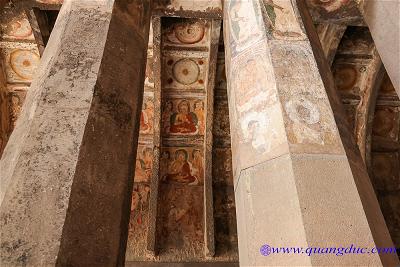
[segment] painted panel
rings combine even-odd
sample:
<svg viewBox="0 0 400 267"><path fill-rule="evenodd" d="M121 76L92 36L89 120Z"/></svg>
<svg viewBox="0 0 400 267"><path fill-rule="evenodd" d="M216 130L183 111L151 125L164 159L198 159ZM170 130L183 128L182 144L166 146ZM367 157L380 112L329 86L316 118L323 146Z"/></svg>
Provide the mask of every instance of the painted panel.
<svg viewBox="0 0 400 267"><path fill-rule="evenodd" d="M164 40L163 45L166 46L189 47L205 47L207 50L209 43L209 38L210 24L206 21L197 19L193 20L185 19L180 19L176 18L178 19L173 20L169 26L165 27L163 39Z"/></svg>
<svg viewBox="0 0 400 267"><path fill-rule="evenodd" d="M373 127L372 131L374 135L387 138L394 141L399 141L400 114L400 107L382 106L377 106L374 116Z"/></svg>
<svg viewBox="0 0 400 267"><path fill-rule="evenodd" d="M36 45L27 43L16 43L4 42L0 44L0 48L3 60L3 63L6 69L6 78L8 83L30 83L35 73L35 71L39 63L40 59L39 53Z"/></svg>
<svg viewBox="0 0 400 267"><path fill-rule="evenodd" d="M164 135L204 135L205 131L205 105L203 99L170 99L165 101L162 113L162 127Z"/></svg>
<svg viewBox="0 0 400 267"><path fill-rule="evenodd" d="M165 52L166 54L163 60L164 62L163 83L165 88L178 89L196 89L200 90L205 88L207 63L207 59L203 53L189 53L186 57L184 53L180 54L176 52Z"/></svg>
<svg viewBox="0 0 400 267"><path fill-rule="evenodd" d="M204 157L203 148L197 148L189 147L185 148L181 147L177 148L172 148L163 148L161 154L160 165L161 181L165 183L172 184L200 185L204 184Z"/></svg>
<svg viewBox="0 0 400 267"><path fill-rule="evenodd" d="M161 206L159 214L160 220L159 228L160 246L160 254L166 253L171 254L175 254L175 258L185 258L188 260L201 257L204 249L203 218L203 186L189 186L186 184L177 184L163 183L160 188L160 193L161 197L160 202Z"/></svg>

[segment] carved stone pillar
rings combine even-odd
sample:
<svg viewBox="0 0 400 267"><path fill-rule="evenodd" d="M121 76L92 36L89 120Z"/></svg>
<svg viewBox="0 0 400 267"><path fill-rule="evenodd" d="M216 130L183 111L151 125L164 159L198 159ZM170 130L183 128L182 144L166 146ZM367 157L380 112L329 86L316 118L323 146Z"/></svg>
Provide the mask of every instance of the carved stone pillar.
<svg viewBox="0 0 400 267"><path fill-rule="evenodd" d="M85 1L65 0L36 75L27 96L21 116L4 152L0 165L0 264L40 266L50 265L73 266L118 266L123 264L125 251L131 199L133 168L135 160L139 127L139 118L142 105L144 78L151 6L151 0L136 1L110 0Z"/></svg>
<svg viewBox="0 0 400 267"><path fill-rule="evenodd" d="M342 112L342 108L335 91L331 74L310 17L302 1L264 0L229 1L225 2L225 18L224 23L228 88L231 127L232 149L238 229L240 266L331 265L393 265L398 263L397 256L372 254L364 255L351 254L341 258L334 254L270 253L266 244L272 247L303 247L326 248L355 246L365 248L393 246L366 172L350 131L346 128L343 114L334 115L331 106Z"/></svg>

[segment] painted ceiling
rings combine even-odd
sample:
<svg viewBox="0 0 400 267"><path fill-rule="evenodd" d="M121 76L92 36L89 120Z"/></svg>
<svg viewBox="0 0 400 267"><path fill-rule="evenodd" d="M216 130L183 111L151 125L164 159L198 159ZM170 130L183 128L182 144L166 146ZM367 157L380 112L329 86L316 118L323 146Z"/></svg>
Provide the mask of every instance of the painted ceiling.
<svg viewBox="0 0 400 267"><path fill-rule="evenodd" d="M157 0L155 6L155 14L148 49L144 100L140 124L139 144L135 166L135 176L127 254L127 261L238 261L234 192L233 188L228 105L226 88L224 46L220 31L219 20L222 16L222 3L217 0L203 0L198 2L173 0ZM353 0L308 0L310 11L316 23L323 47L332 68L338 92L343 102L351 127L371 176L386 220L394 241L400 247L400 179L400 102L385 71L370 35ZM8 6L2 10L0 21L0 51L1 59L0 86L0 153L4 148L18 117L55 19L56 11L62 2L58 0L37 0ZM206 231L211 231L215 240L215 247L204 239ZM153 155L155 146L160 147L159 163L155 164ZM211 183L213 195L206 195L204 189L207 183ZM211 209L204 205L205 200L214 204ZM212 257L204 253L211 250Z"/></svg>

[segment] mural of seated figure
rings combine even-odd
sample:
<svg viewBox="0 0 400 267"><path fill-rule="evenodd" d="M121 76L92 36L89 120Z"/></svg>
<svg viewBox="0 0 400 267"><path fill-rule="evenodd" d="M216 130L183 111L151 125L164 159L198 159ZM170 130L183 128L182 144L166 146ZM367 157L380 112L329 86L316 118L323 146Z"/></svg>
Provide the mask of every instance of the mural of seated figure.
<svg viewBox="0 0 400 267"><path fill-rule="evenodd" d="M188 155L187 151L183 149L180 149L175 151L175 158L171 165L170 165L168 169L168 173L164 176L164 180L172 182L174 182L193 185L198 184L199 180L195 175L193 175L192 169L193 169L192 165L188 160Z"/></svg>
<svg viewBox="0 0 400 267"><path fill-rule="evenodd" d="M190 109L190 105L188 101L187 100L183 100L179 103L178 108L178 112L176 112L171 116L170 121L170 133L175 134L196 134L198 131L198 119L195 113L191 112Z"/></svg>

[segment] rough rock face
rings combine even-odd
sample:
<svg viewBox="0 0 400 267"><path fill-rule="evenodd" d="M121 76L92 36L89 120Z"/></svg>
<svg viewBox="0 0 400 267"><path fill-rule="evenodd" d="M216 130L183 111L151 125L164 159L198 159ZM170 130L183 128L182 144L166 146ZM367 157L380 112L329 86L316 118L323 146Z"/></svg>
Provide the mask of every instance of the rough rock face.
<svg viewBox="0 0 400 267"><path fill-rule="evenodd" d="M0 251L3 264L15 264L44 265L57 263L63 265L91 264L114 265L124 261L125 246L126 242L133 169L132 165L134 161L143 91L144 72L150 15L150 6L130 6L129 10L121 8L120 2L100 1L87 3L71 0L64 3L41 63L24 105L22 114L4 153L0 166L1 172L0 210L1 226L1 242Z"/></svg>

